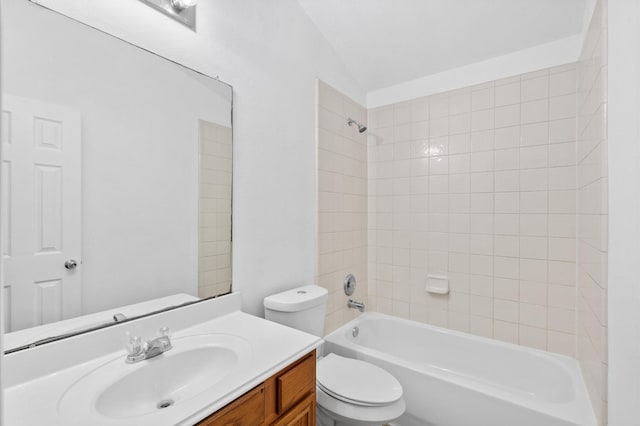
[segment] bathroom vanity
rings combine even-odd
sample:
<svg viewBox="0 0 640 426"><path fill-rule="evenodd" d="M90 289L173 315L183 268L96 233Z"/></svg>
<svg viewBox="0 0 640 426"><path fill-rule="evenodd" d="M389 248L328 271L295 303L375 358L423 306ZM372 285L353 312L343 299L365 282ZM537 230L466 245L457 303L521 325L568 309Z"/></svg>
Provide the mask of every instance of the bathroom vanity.
<svg viewBox="0 0 640 426"><path fill-rule="evenodd" d="M77 426L90 424L94 426L145 424L193 426L221 424L248 425L315 425L315 349L323 342L320 338L241 312L239 292L228 295L55 342L6 355L4 375L6 412L4 426L52 425ZM130 336L142 336L145 340L153 338L160 327L172 328L172 349L154 358L128 364L123 346Z"/></svg>
<svg viewBox="0 0 640 426"><path fill-rule="evenodd" d="M312 426L316 424L315 415L315 404L316 400L315 387L315 376L316 356L315 350L274 375L253 389L198 424L198 426L207 426L232 424L236 426L277 425Z"/></svg>

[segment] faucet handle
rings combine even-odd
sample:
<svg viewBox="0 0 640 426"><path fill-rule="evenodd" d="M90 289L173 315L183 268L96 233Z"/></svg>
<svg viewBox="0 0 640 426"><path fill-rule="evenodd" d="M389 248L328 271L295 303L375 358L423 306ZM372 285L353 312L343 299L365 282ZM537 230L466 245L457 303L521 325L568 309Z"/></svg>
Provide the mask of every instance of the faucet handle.
<svg viewBox="0 0 640 426"><path fill-rule="evenodd" d="M137 355L143 352L144 350L144 345L140 336L129 336L127 344L126 343L126 348L129 355Z"/></svg>
<svg viewBox="0 0 640 426"><path fill-rule="evenodd" d="M166 337L170 339L172 335L172 334L169 327L161 327L158 331L158 335L161 337Z"/></svg>

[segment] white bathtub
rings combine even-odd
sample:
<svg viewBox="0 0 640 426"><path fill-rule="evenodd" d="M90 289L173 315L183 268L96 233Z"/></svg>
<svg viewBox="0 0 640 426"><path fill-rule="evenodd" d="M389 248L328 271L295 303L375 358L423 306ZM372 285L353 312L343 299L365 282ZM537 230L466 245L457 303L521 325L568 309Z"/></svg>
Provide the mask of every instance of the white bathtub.
<svg viewBox="0 0 640 426"><path fill-rule="evenodd" d="M398 421L399 425L474 426L567 426L571 425L590 426L596 423L579 367L577 362L572 358L510 344L376 313L366 313L325 337L324 351L367 361L380 366L390 372L402 383L407 407L407 415ZM354 327L359 329L357 337L352 336Z"/></svg>

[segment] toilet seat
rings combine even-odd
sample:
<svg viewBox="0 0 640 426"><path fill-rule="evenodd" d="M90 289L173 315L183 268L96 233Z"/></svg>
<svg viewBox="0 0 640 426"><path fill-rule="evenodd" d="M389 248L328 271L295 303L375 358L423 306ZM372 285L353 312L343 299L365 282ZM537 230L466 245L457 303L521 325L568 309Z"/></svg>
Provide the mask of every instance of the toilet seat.
<svg viewBox="0 0 640 426"><path fill-rule="evenodd" d="M379 406L364 406L351 404L335 398L326 393L323 389L317 386L316 389L316 398L318 410L329 413L330 418L349 424L367 424L378 425L393 421L399 418L406 411L406 405L403 398L389 405Z"/></svg>
<svg viewBox="0 0 640 426"><path fill-rule="evenodd" d="M402 387L398 380L386 371L370 363L359 360L344 357L331 353L317 362L316 381L317 386L330 396L347 403L367 407L377 407L390 405L402 398Z"/></svg>

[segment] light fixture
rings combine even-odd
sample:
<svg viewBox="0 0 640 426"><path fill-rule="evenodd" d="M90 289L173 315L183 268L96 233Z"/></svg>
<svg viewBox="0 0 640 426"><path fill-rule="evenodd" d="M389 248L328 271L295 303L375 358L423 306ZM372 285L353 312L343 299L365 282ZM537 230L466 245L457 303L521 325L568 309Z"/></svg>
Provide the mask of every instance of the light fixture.
<svg viewBox="0 0 640 426"><path fill-rule="evenodd" d="M196 6L197 0L139 0L142 2L161 12L177 21L195 31L196 27Z"/></svg>

